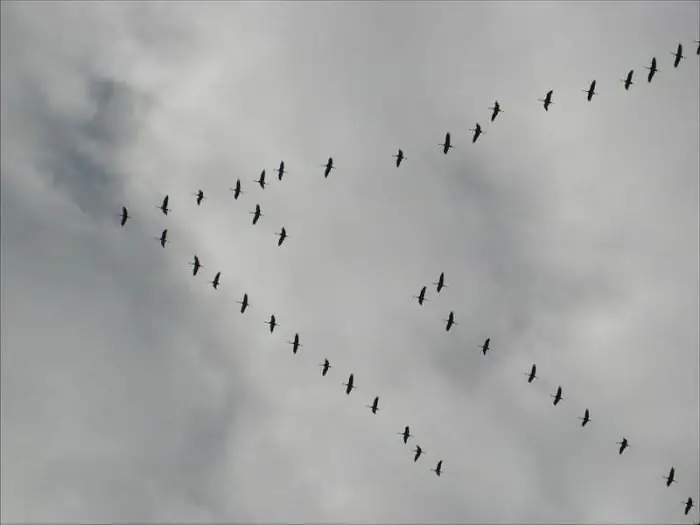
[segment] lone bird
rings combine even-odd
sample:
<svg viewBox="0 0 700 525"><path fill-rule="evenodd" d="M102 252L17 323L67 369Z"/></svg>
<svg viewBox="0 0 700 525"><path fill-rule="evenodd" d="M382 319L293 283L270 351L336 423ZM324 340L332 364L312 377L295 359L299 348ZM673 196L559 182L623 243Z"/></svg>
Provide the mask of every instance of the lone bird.
<svg viewBox="0 0 700 525"><path fill-rule="evenodd" d="M205 198L203 190L199 189L197 193L193 194L196 196L196 202L198 206L200 206L203 199L204 200Z"/></svg>
<svg viewBox="0 0 700 525"><path fill-rule="evenodd" d="M437 286L436 290L439 294L440 293L442 289L447 287L444 283L445 279L445 275L443 271L439 277L438 281L432 284Z"/></svg>
<svg viewBox="0 0 700 525"><path fill-rule="evenodd" d="M628 73L625 79L621 79L620 81L624 83L625 90L629 90L630 86L633 85L632 76L633 78L634 71L632 68Z"/></svg>
<svg viewBox="0 0 700 525"><path fill-rule="evenodd" d="M328 371L332 366L330 364L328 359L325 359L323 364L319 365L322 369L322 376L326 376L326 375Z"/></svg>
<svg viewBox="0 0 700 525"><path fill-rule="evenodd" d="M209 281L210 285L211 283L212 285L215 290L218 288L220 281L221 272L217 272L217 273L212 281Z"/></svg>
<svg viewBox="0 0 700 525"><path fill-rule="evenodd" d="M281 227L281 231L280 232L275 234L275 235L279 236L278 245L279 246L281 246L284 241L287 237L286 229L283 227Z"/></svg>
<svg viewBox="0 0 700 525"><path fill-rule="evenodd" d="M587 93L587 101L591 101L593 96L597 94L599 94L595 92L596 80L593 80L587 90L582 90L582 92Z"/></svg>
<svg viewBox="0 0 700 525"><path fill-rule="evenodd" d="M410 430L409 426L406 426L403 432L397 433L398 435L402 436L402 437L404 444L406 444L409 438L412 437L410 433Z"/></svg>
<svg viewBox="0 0 700 525"><path fill-rule="evenodd" d="M648 77L648 82L651 82L654 76L657 72L661 71L657 69L657 65L656 58L652 56L651 65L649 66L645 66L647 67L645 68L649 70Z"/></svg>
<svg viewBox="0 0 700 525"><path fill-rule="evenodd" d="M686 58L686 57L682 55L683 46L679 42L676 52L671 52L671 54L675 57L674 60L674 68L677 68L680 63L681 60Z"/></svg>
<svg viewBox="0 0 700 525"><path fill-rule="evenodd" d="M279 325L276 323L276 319L274 314L271 316L269 321L265 321L265 324L268 324L270 327L270 333L273 333L275 327Z"/></svg>
<svg viewBox="0 0 700 525"><path fill-rule="evenodd" d="M697 55L700 55L700 40L697 40L693 42L699 45L698 46L696 52Z"/></svg>
<svg viewBox="0 0 700 525"><path fill-rule="evenodd" d="M421 290L418 296L412 296L417 299L419 305L422 306L423 302L426 301L425 296L427 286L424 286Z"/></svg>
<svg viewBox="0 0 700 525"><path fill-rule="evenodd" d="M534 379L536 379L537 378L536 373L536 364L533 363L532 367L530 372L526 372L523 374L528 376L528 383L532 383Z"/></svg>
<svg viewBox="0 0 700 525"><path fill-rule="evenodd" d="M563 387L559 386L556 392L556 394L550 394L550 395L553 399L553 405L555 406L563 399L562 394L562 388Z"/></svg>
<svg viewBox="0 0 700 525"><path fill-rule="evenodd" d="M254 181L258 183L263 190L265 189L265 183L266 185L265 178L265 169L263 169L260 175L260 178Z"/></svg>
<svg viewBox="0 0 700 525"><path fill-rule="evenodd" d="M590 413L588 408L586 408L583 417L577 417L582 421L581 426L581 427L585 427L585 426L590 420Z"/></svg>
<svg viewBox="0 0 700 525"><path fill-rule="evenodd" d="M439 460L435 469L431 469L431 471L435 472L438 477L441 475L442 465L443 461L441 459L440 462Z"/></svg>
<svg viewBox="0 0 700 525"><path fill-rule="evenodd" d="M624 451L625 449L629 447L629 444L627 438L623 437L622 441L615 443L620 445L619 450L619 454L621 455Z"/></svg>
<svg viewBox="0 0 700 525"><path fill-rule="evenodd" d="M357 387L354 387L354 374L350 374L348 381L348 383L342 383L344 387L345 385L346 387L346 395L350 395L351 391Z"/></svg>
<svg viewBox="0 0 700 525"><path fill-rule="evenodd" d="M687 515L688 515L690 511L693 507L694 506L693 501L691 497L690 496L687 500L687 501L682 502L685 506L684 514Z"/></svg>
<svg viewBox="0 0 700 525"><path fill-rule="evenodd" d="M453 311L450 311L450 313L447 319L443 319L443 321L446 321L446 331L448 331L453 327L451 326L456 325L458 324L455 320Z"/></svg>
<svg viewBox="0 0 700 525"><path fill-rule="evenodd" d="M672 483L677 482L675 479L675 468L671 467L670 471L668 476L664 476L664 479L666 479L666 486L669 487Z"/></svg>
<svg viewBox="0 0 700 525"><path fill-rule="evenodd" d="M195 253L193 262L192 262L188 264L193 266L193 276L196 276L199 270L202 266L199 259L197 255Z"/></svg>
<svg viewBox="0 0 700 525"><path fill-rule="evenodd" d="M231 192L232 190L234 194L234 199L237 200L242 193L244 193L241 189L241 182L238 178L236 183L235 188L230 188Z"/></svg>
<svg viewBox="0 0 700 525"><path fill-rule="evenodd" d="M127 208L124 205L122 208L121 220L120 225L121 223L121 227L125 227L124 226L127 221L129 217Z"/></svg>
<svg viewBox="0 0 700 525"><path fill-rule="evenodd" d="M418 445L417 444L416 449L412 450L415 452L414 461L415 463L423 453L423 449Z"/></svg>
<svg viewBox="0 0 700 525"><path fill-rule="evenodd" d="M293 341L287 343L293 345L293 353L296 354L298 350L299 347L303 346L300 342L299 335L300 334L296 333Z"/></svg>
<svg viewBox="0 0 700 525"><path fill-rule="evenodd" d="M481 127L479 123L476 123L476 124L475 128L468 130L473 132L474 133L472 143L475 143L478 138L482 133L485 134L485 132L483 132Z"/></svg>
<svg viewBox="0 0 700 525"><path fill-rule="evenodd" d="M450 132L447 132L445 136L444 143L438 145L443 148L443 153L446 155L451 148L454 148L451 144L451 136Z"/></svg>
<svg viewBox="0 0 700 525"><path fill-rule="evenodd" d="M398 149L398 153L396 155L392 155L392 157L396 158L396 167L398 168L403 160L406 158L404 155L403 151L400 149Z"/></svg>
<svg viewBox="0 0 700 525"><path fill-rule="evenodd" d="M379 410L378 406L379 400L379 396L375 397L372 405L367 405L367 408L370 408L372 412L372 413L376 415L377 411Z"/></svg>
<svg viewBox="0 0 700 525"><path fill-rule="evenodd" d="M500 108L500 104L496 100L493 107L487 109L492 110L491 121L492 122L494 121L498 114L503 111Z"/></svg>
<svg viewBox="0 0 700 525"><path fill-rule="evenodd" d="M166 243L168 242L167 237L168 230L167 228L162 231L162 232L160 237L156 237L155 239L159 241L162 247L165 248Z"/></svg>
<svg viewBox="0 0 700 525"><path fill-rule="evenodd" d="M335 169L334 164L333 158L329 156L327 163L320 166L325 168L324 173L324 178L328 178L329 175L332 169Z"/></svg>
<svg viewBox="0 0 700 525"><path fill-rule="evenodd" d="M255 225L263 214L261 213L261 209L259 204L256 204L256 207L254 212L248 212L253 215L253 219L252 224Z"/></svg>
<svg viewBox="0 0 700 525"><path fill-rule="evenodd" d="M551 91L548 91L544 99L538 99L538 101L543 102L543 106L546 112L547 111L548 111L550 105L554 104L552 100L553 92L553 90L549 90Z"/></svg>
<svg viewBox="0 0 700 525"><path fill-rule="evenodd" d="M160 206L156 206L156 208L160 209L164 215L167 215L170 210L168 208L169 196L166 194Z"/></svg>
<svg viewBox="0 0 700 525"><path fill-rule="evenodd" d="M283 177L283 176L286 172L285 171L285 165L284 161L281 161L279 166L277 170L278 178L279 181L281 181Z"/></svg>
<svg viewBox="0 0 700 525"><path fill-rule="evenodd" d="M485 356L489 349L490 339L491 338L487 338L482 346L480 346L483 352L483 356L484 354Z"/></svg>
<svg viewBox="0 0 700 525"><path fill-rule="evenodd" d="M249 305L247 293L244 293L244 297L241 301L237 301L237 303L242 305L241 306L240 313L243 314Z"/></svg>

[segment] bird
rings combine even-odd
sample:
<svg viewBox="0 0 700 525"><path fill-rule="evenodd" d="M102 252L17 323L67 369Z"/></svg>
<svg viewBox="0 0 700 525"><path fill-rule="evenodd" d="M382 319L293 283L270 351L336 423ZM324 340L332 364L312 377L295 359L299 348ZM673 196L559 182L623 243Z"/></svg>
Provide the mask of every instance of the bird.
<svg viewBox="0 0 700 525"><path fill-rule="evenodd" d="M468 130L474 132L472 143L475 143L478 138L482 133L485 134L485 132L483 132L479 123L476 123L476 124L475 128Z"/></svg>
<svg viewBox="0 0 700 525"><path fill-rule="evenodd" d="M680 63L681 60L686 58L686 57L682 55L683 46L679 42L676 53L672 52L670 53L675 56L674 57L674 68L677 68Z"/></svg>
<svg viewBox="0 0 700 525"><path fill-rule="evenodd" d="M325 359L323 364L319 365L322 369L322 376L326 376L326 375L328 371L332 366L330 364L328 359Z"/></svg>
<svg viewBox="0 0 700 525"><path fill-rule="evenodd" d="M199 270L202 266L200 263L198 256L195 253L193 262L189 263L189 264L193 266L193 276L196 276Z"/></svg>
<svg viewBox="0 0 700 525"><path fill-rule="evenodd" d="M248 212L254 216L253 219L252 224L255 225L263 214L261 213L261 209L259 204L256 204L256 207L254 212Z"/></svg>
<svg viewBox="0 0 700 525"><path fill-rule="evenodd" d="M243 314L249 305L247 293L244 293L244 297L241 301L237 301L237 303L242 305L241 306L240 313Z"/></svg>
<svg viewBox="0 0 700 525"><path fill-rule="evenodd" d="M299 346L300 347L304 345L300 344L299 335L300 334L296 333L293 341L287 343L293 345L293 353L296 354L298 350Z"/></svg>
<svg viewBox="0 0 700 525"><path fill-rule="evenodd" d="M451 144L451 136L450 132L447 132L445 136L445 142L441 144L438 145L442 147L443 147L443 153L446 155L451 148L454 148Z"/></svg>
<svg viewBox="0 0 700 525"><path fill-rule="evenodd" d="M645 68L649 70L648 77L648 82L651 82L655 74L656 73L661 71L657 69L656 57L652 57L651 64L650 66L645 66L647 67Z"/></svg>
<svg viewBox="0 0 700 525"><path fill-rule="evenodd" d="M587 101L591 101L593 96L597 94L599 94L595 92L596 80L593 80L587 90L582 90L582 92L587 93Z"/></svg>
<svg viewBox="0 0 700 525"><path fill-rule="evenodd" d="M424 453L422 448L421 447L417 445L413 452L415 452L414 461L414 462L418 462L417 461L422 454Z"/></svg>
<svg viewBox="0 0 700 525"><path fill-rule="evenodd" d="M698 46L696 52L697 55L700 55L700 40L697 40L693 42L699 45Z"/></svg>
<svg viewBox="0 0 700 525"><path fill-rule="evenodd" d="M348 383L342 383L344 387L345 385L346 387L346 395L350 395L351 391L357 387L354 387L354 374L350 374L348 381Z"/></svg>
<svg viewBox="0 0 700 525"><path fill-rule="evenodd" d="M553 92L553 90L549 90L551 91L548 91L544 99L538 99L538 101L543 102L543 106L546 112L547 111L548 111L550 105L554 104L552 100Z"/></svg>
<svg viewBox="0 0 700 525"><path fill-rule="evenodd" d="M209 281L212 285L215 290L218 288L221 274L221 272L217 272L217 273L212 281Z"/></svg>
<svg viewBox="0 0 700 525"><path fill-rule="evenodd" d="M436 290L439 294L440 293L442 289L448 287L444 284L445 276L444 272L442 272L439 277L438 281L432 284L437 286Z"/></svg>
<svg viewBox="0 0 700 525"><path fill-rule="evenodd" d="M334 164L333 158L329 156L327 163L320 166L325 168L324 173L324 178L328 178L329 175L332 169L335 169Z"/></svg>
<svg viewBox="0 0 700 525"><path fill-rule="evenodd" d="M196 200L197 205L200 206L203 199L205 199L204 193L203 190L199 189L197 193L193 194L194 195L197 197Z"/></svg>
<svg viewBox="0 0 700 525"><path fill-rule="evenodd" d="M620 81L624 83L625 88L627 91L632 84L633 86L632 76L633 78L634 71L632 68L628 73L625 79L620 79Z"/></svg>
<svg viewBox="0 0 700 525"><path fill-rule="evenodd" d="M447 319L443 319L443 321L446 321L446 331L450 330L452 326L458 324L454 319L454 314L451 310Z"/></svg>
<svg viewBox="0 0 700 525"><path fill-rule="evenodd" d="M281 181L283 177L283 176L286 172L285 171L285 165L284 161L281 161L279 166L277 170L278 178L279 181Z"/></svg>
<svg viewBox="0 0 700 525"><path fill-rule="evenodd" d="M254 181L257 182L264 191L265 187L265 169L263 169L260 175L260 178Z"/></svg>
<svg viewBox="0 0 700 525"><path fill-rule="evenodd" d="M120 221L121 227L125 227L124 226L127 221L129 217L127 208L124 205L122 208L121 219L121 223Z"/></svg>
<svg viewBox="0 0 700 525"><path fill-rule="evenodd" d="M431 471L435 472L438 477L441 475L442 464L443 462L441 459L440 462L439 460L435 469L431 469Z"/></svg>
<svg viewBox="0 0 700 525"><path fill-rule="evenodd" d="M281 231L280 232L275 234L275 235L279 236L278 245L279 246L281 246L284 241L287 237L286 229L283 227L281 227Z"/></svg>
<svg viewBox="0 0 700 525"><path fill-rule="evenodd" d="M586 408L583 417L577 417L582 421L581 426L581 427L585 427L585 426L590 420L590 413L588 408Z"/></svg>
<svg viewBox="0 0 700 525"><path fill-rule="evenodd" d="M669 487L673 483L677 482L675 479L675 468L671 467L670 471L668 476L664 476L664 479L666 479L666 486Z"/></svg>
<svg viewBox="0 0 700 525"><path fill-rule="evenodd" d="M371 405L366 405L368 406L366 407L371 409L373 414L376 414L379 409L378 406L379 401L379 397L377 395L374 399L373 404Z"/></svg>
<svg viewBox="0 0 700 525"><path fill-rule="evenodd" d="M619 454L621 455L624 451L624 450L630 446L628 442L627 438L623 437L622 441L615 443L620 445L619 450Z"/></svg>
<svg viewBox="0 0 700 525"><path fill-rule="evenodd" d="M690 511L693 507L694 506L693 501L691 497L689 497L686 501L682 502L685 506L684 515L688 515Z"/></svg>
<svg viewBox="0 0 700 525"><path fill-rule="evenodd" d="M160 237L156 237L155 239L159 241L162 247L165 248L166 243L168 242L167 237L168 230L167 228L162 231L162 232Z"/></svg>
<svg viewBox="0 0 700 525"><path fill-rule="evenodd" d="M236 183L235 188L230 188L230 190L234 192L234 199L237 200L242 193L244 193L241 189L241 182L238 178Z"/></svg>
<svg viewBox="0 0 700 525"><path fill-rule="evenodd" d="M556 394L550 394L550 396L554 399L553 401L553 405L555 406L563 399L562 394L562 388L563 387L559 386L556 392Z"/></svg>
<svg viewBox="0 0 700 525"><path fill-rule="evenodd" d="M427 286L424 286L421 290L418 296L414 296L412 297L417 299L419 305L422 306L423 302L426 301L425 296Z"/></svg>
<svg viewBox="0 0 700 525"><path fill-rule="evenodd" d="M269 321L265 321L265 324L268 324L270 327L270 333L272 333L277 325L275 315L271 315L271 316Z"/></svg>
<svg viewBox="0 0 700 525"><path fill-rule="evenodd" d="M528 376L528 383L532 383L533 380L536 379L536 364L533 363L532 367L530 371L531 372L526 372L523 374Z"/></svg>
<svg viewBox="0 0 700 525"><path fill-rule="evenodd" d="M166 194L160 206L156 206L156 208L160 209L164 215L167 215L170 210L168 208L169 196Z"/></svg>
<svg viewBox="0 0 700 525"><path fill-rule="evenodd" d="M404 444L406 444L408 440L411 436L409 426L406 426L403 432L396 433L401 436L402 436Z"/></svg>
<svg viewBox="0 0 700 525"><path fill-rule="evenodd" d="M404 155L403 151L400 149L398 149L398 153L392 157L396 158L396 167L398 168L403 160L406 158Z"/></svg>
<svg viewBox="0 0 700 525"><path fill-rule="evenodd" d="M492 110L491 121L492 122L494 121L498 114L503 111L500 108L500 104L496 100L493 107L487 109Z"/></svg>
<svg viewBox="0 0 700 525"><path fill-rule="evenodd" d="M489 350L490 338L486 338L486 339L483 345L479 347L482 349L483 353L483 355L486 355L487 351Z"/></svg>

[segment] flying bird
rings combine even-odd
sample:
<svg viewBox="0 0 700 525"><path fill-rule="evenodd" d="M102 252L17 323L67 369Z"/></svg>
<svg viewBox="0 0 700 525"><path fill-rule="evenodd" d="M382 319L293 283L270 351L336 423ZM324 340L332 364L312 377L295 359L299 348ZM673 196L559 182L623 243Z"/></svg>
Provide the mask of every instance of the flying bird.
<svg viewBox="0 0 700 525"><path fill-rule="evenodd" d="M275 314L271 315L271 316L269 321L265 321L265 324L268 324L270 327L270 333L272 333L273 332L275 327L279 325L276 322Z"/></svg>
<svg viewBox="0 0 700 525"><path fill-rule="evenodd" d="M372 405L366 405L368 406L366 407L371 409L373 414L376 414L379 409L378 406L379 400L379 396L375 397Z"/></svg>
<svg viewBox="0 0 700 525"><path fill-rule="evenodd" d="M244 297L243 297L242 301L237 301L238 304L241 304L241 308L240 313L243 314L249 305L247 293L244 293Z"/></svg>
<svg viewBox="0 0 700 525"><path fill-rule="evenodd" d="M590 413L588 408L586 408L583 417L577 417L582 421L581 426L581 427L585 427L585 426L590 420Z"/></svg>
<svg viewBox="0 0 700 525"><path fill-rule="evenodd" d="M287 343L293 345L293 353L296 354L298 350L299 347L303 346L300 342L299 335L300 334L296 333L293 341Z"/></svg>
<svg viewBox="0 0 700 525"><path fill-rule="evenodd" d="M199 270L202 266L199 259L197 255L194 255L194 260L188 264L193 266L193 276L196 276Z"/></svg>
<svg viewBox="0 0 700 525"><path fill-rule="evenodd" d="M446 321L446 331L448 331L453 327L451 326L456 325L458 324L455 320L453 311L450 311L450 313L447 319L443 319L443 321Z"/></svg>
<svg viewBox="0 0 700 525"><path fill-rule="evenodd" d="M623 437L622 441L615 443L620 445L619 450L619 454L621 455L624 451L625 449L629 447L628 439Z"/></svg>
<svg viewBox="0 0 700 525"><path fill-rule="evenodd" d="M698 55L700 55L700 42L699 40L695 40L697 41L694 41L694 43L698 44L697 50L696 53Z"/></svg>
<svg viewBox="0 0 700 525"><path fill-rule="evenodd" d="M283 177L284 174L288 172L285 172L285 165L284 161L281 161L279 166L277 170L278 178L279 181L281 181Z"/></svg>
<svg viewBox="0 0 700 525"><path fill-rule="evenodd" d="M498 114L503 111L500 108L500 104L496 100L493 107L487 109L492 110L491 121L492 122L494 121Z"/></svg>
<svg viewBox="0 0 700 525"><path fill-rule="evenodd" d="M217 272L217 273L212 281L209 281L210 285L211 283L212 285L215 290L218 288L220 280L221 272Z"/></svg>
<svg viewBox="0 0 700 525"><path fill-rule="evenodd" d="M167 237L168 230L167 228L162 231L162 232L160 237L156 237L155 240L158 240L163 248L165 248L166 243L168 242Z"/></svg>
<svg viewBox="0 0 700 525"><path fill-rule="evenodd" d="M442 272L439 277L438 281L432 284L437 286L437 292L440 293L442 289L446 287L444 283L445 277L444 272Z"/></svg>
<svg viewBox="0 0 700 525"><path fill-rule="evenodd" d="M322 369L322 376L326 376L326 375L328 371L332 366L330 364L328 359L325 359L323 364L319 365Z"/></svg>
<svg viewBox="0 0 700 525"><path fill-rule="evenodd" d="M632 76L633 78L634 71L633 69L628 72L628 73L625 79L621 79L620 81L624 83L625 90L629 90L630 86L633 85Z"/></svg>
<svg viewBox="0 0 700 525"><path fill-rule="evenodd" d="M346 386L346 395L350 395L351 391L357 387L354 387L354 374L350 374L348 381L348 383L342 383L343 386Z"/></svg>
<svg viewBox="0 0 700 525"><path fill-rule="evenodd" d="M555 406L563 399L562 394L562 388L563 387L559 386L556 392L556 394L550 394L550 396L554 399L553 401L553 405Z"/></svg>
<svg viewBox="0 0 700 525"><path fill-rule="evenodd" d="M327 163L320 166L325 168L324 173L324 178L328 178L329 175L332 169L335 169L334 164L333 158L329 156Z"/></svg>
<svg viewBox="0 0 700 525"><path fill-rule="evenodd" d="M443 461L441 459L440 462L439 460L435 469L431 469L431 471L435 472L438 477L441 475Z"/></svg>
<svg viewBox="0 0 700 525"><path fill-rule="evenodd" d="M664 479L666 479L666 486L669 487L672 483L677 482L675 479L675 468L671 467L670 471L668 476L664 476Z"/></svg>
<svg viewBox="0 0 700 525"><path fill-rule="evenodd" d="M691 497L690 496L687 500L687 501L682 502L685 506L684 514L687 515L688 515L690 511L693 507L694 506L693 501Z"/></svg>
<svg viewBox="0 0 700 525"><path fill-rule="evenodd" d="M256 204L256 207L254 212L248 212L254 216L253 219L252 224L255 225L263 214L261 213L261 209L259 204Z"/></svg>
<svg viewBox="0 0 700 525"><path fill-rule="evenodd" d="M414 461L415 463L423 453L423 449L419 446L417 445L413 452L415 452Z"/></svg>
<svg viewBox="0 0 700 525"><path fill-rule="evenodd" d="M478 138L482 133L485 134L485 132L483 132L479 123L476 123L476 124L475 128L468 130L474 132L472 143L475 143Z"/></svg>
<svg viewBox="0 0 700 525"><path fill-rule="evenodd" d="M532 367L530 371L531 372L526 372L523 374L528 376L528 383L532 383L535 378L536 380L536 364L533 363Z"/></svg>
<svg viewBox="0 0 700 525"><path fill-rule="evenodd" d="M549 90L551 91L548 91L544 99L538 99L538 101L543 102L543 106L546 111L548 111L550 105L554 104L552 100L553 92L553 90Z"/></svg>
<svg viewBox="0 0 700 525"><path fill-rule="evenodd" d="M490 338L486 338L486 339L483 345L479 347L482 349L483 353L483 355L487 355L486 354L489 349L490 342Z"/></svg>
<svg viewBox="0 0 700 525"><path fill-rule="evenodd" d="M403 151L400 149L398 149L398 153L396 155L392 155L392 157L396 158L396 167L398 168L403 160L406 158L404 155Z"/></svg>
<svg viewBox="0 0 700 525"><path fill-rule="evenodd" d="M582 92L587 93L587 101L591 101L593 96L599 94L595 92L596 80L593 80L587 90L582 90Z"/></svg>
<svg viewBox="0 0 700 525"><path fill-rule="evenodd" d="M411 436L409 426L406 426L403 432L397 433L398 435L402 436L402 438L405 445Z"/></svg>
<svg viewBox="0 0 700 525"><path fill-rule="evenodd" d="M279 246L281 246L284 241L287 237L286 229L283 227L281 227L281 231L280 232L275 234L275 235L279 236L278 245Z"/></svg>
<svg viewBox="0 0 700 525"><path fill-rule="evenodd" d="M196 202L198 206L200 206L203 199L205 199L204 193L203 190L199 189L197 193L193 194L194 195L196 196Z"/></svg>
<svg viewBox="0 0 700 525"><path fill-rule="evenodd" d="M450 149L454 147L451 144L451 136L450 132L447 132L445 136L445 142L441 144L438 145L442 147L443 147L443 153L446 155Z"/></svg>
<svg viewBox="0 0 700 525"><path fill-rule="evenodd" d="M127 221L129 217L127 208L124 205L122 208L121 219L121 223L120 221L121 227L125 227L124 226Z"/></svg>
<svg viewBox="0 0 700 525"><path fill-rule="evenodd" d="M242 193L244 193L241 189L241 182L238 178L236 183L235 188L230 188L230 190L234 192L234 199L237 200Z"/></svg>
<svg viewBox="0 0 700 525"><path fill-rule="evenodd" d="M260 175L260 178L254 181L257 182L264 191L265 187L265 169L263 169Z"/></svg>
<svg viewBox="0 0 700 525"><path fill-rule="evenodd" d="M167 215L170 210L168 208L169 196L166 194L160 206L155 207L161 210L163 214Z"/></svg>
<svg viewBox="0 0 700 525"><path fill-rule="evenodd" d="M657 65L656 58L652 56L651 65L650 66L646 66L646 69L650 70L649 71L648 78L648 82L651 82L655 74L656 73L661 71L657 69Z"/></svg>
<svg viewBox="0 0 700 525"><path fill-rule="evenodd" d="M417 296L412 296L417 299L419 305L422 306L423 302L426 301L425 296L427 286L424 286L421 290L419 295Z"/></svg>
<svg viewBox="0 0 700 525"><path fill-rule="evenodd" d="M681 60L686 58L686 57L682 55L683 46L679 42L676 53L672 52L670 53L675 56L674 57L674 68L677 68L680 63Z"/></svg>

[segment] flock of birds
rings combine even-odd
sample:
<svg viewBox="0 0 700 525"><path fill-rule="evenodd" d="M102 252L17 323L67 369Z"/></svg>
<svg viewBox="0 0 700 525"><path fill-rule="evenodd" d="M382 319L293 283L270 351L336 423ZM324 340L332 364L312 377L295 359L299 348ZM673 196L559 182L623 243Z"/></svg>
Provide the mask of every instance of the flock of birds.
<svg viewBox="0 0 700 525"><path fill-rule="evenodd" d="M538 99L547 112L553 103L553 90L549 90L543 99ZM671 53L674 57L673 67L677 68L683 58L683 46L679 43L676 51ZM647 82L651 82L657 72L657 59L653 57L648 68ZM326 163L319 166L324 168L323 174L326 179L335 168L333 158L329 157ZM445 321L445 330L449 332L457 323L454 312L450 311ZM589 103L596 94L596 80L593 80L584 92ZM563 399L563 388L559 385L555 392L549 395L553 398L553 405L557 406ZM203 267L196 253L189 265L193 266L192 275L196 276ZM355 389L354 374L351 373L346 383L342 383L348 396ZM446 155L452 147L450 132L447 132L443 143L438 144ZM230 188L236 201L243 194L241 180L237 179L235 186ZM445 274L443 271L433 284L439 294L445 287ZM677 482L675 475L675 467L671 466L667 476L663 476L668 487ZM154 206L167 216L169 212L169 196L165 195L160 205ZM253 215L252 224L256 225L263 215L259 204L255 204L255 210L248 212ZM243 298L236 302L241 305L239 313L244 314L250 305L248 295L244 293ZM503 110L497 100L490 109L492 123ZM537 377L537 366L533 363L531 369L523 374L527 376L527 382L532 383ZM397 432L405 445L412 436L410 426L406 426L402 432ZM301 346L299 333L296 333L292 341L288 341L295 355ZM426 300L427 286L423 286L418 295L413 296L421 307ZM276 317L273 313L265 323L272 334L278 325ZM623 81L625 90L629 90L633 83L634 70L630 70ZM582 416L578 416L582 428L592 421L588 407ZM164 249L168 240L168 230L166 227L156 239ZM485 132L478 122L473 129L472 144ZM222 272L218 271L209 283L215 290L220 286ZM630 445L628 439L624 437L617 443L620 456ZM266 170L263 169L259 177L255 182L264 190L267 184L266 177ZM392 156L395 160L397 169L406 158L402 149ZM280 247L288 237L286 230L283 225L277 234L279 238L277 243ZM686 516L695 505L692 497L682 501ZM123 206L120 223L123 228L130 218L127 206ZM320 366L321 375L325 377L332 366L327 358ZM424 449L418 445L412 450L414 463L424 454ZM486 338L483 344L479 346L485 357L490 349L491 338ZM275 171L280 182L286 172L284 160ZM199 207L206 198L202 189L193 194ZM379 396L376 396L369 408L375 415L379 410ZM434 468L429 470L441 477L443 460L439 460ZM696 54L700 56L700 41L695 41L698 46Z"/></svg>

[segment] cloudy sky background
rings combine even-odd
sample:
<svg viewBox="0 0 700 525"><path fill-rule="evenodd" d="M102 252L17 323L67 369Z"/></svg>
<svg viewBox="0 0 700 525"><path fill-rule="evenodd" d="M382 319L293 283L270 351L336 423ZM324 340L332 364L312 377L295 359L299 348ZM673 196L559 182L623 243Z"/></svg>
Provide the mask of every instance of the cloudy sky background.
<svg viewBox="0 0 700 525"><path fill-rule="evenodd" d="M2 285L2 521L83 522L554 522L692 523L699 511L684 518L681 500L700 497L698 398L699 73L694 41L699 35L699 2L481 3L77 3L3 2L1 7ZM649 85L644 68L655 54L661 71ZM680 40L687 58L674 70L670 53ZM619 80L634 67L636 84L626 93ZM450 130L455 148L445 157L438 146ZM487 132L474 145L469 130L478 120ZM279 183L272 171L283 158L290 173ZM438 296L431 284L443 270L448 287ZM252 183L264 167L271 182L264 191ZM589 104L582 92L594 78L599 94ZM245 193L235 202L228 188L240 177ZM553 88L554 104L547 113L537 100ZM662 478L673 464L679 482L667 489ZM492 125L488 108L497 98L504 111ZM166 218L155 207L167 192L172 212ZM133 218L120 230L117 215L125 203ZM352 371L358 388L348 398L342 385ZM196 278L187 264L196 252L204 265ZM164 251L154 239L167 226L171 242ZM304 345L295 356L287 343L297 331ZM396 434L407 424L416 437L404 445ZM540 378L528 386L524 374L535 361ZM321 166L330 155L338 166L326 180ZM452 309L459 324L446 334L443 320ZM283 224L290 238L278 249L274 234ZM408 158L398 170L391 156L400 146ZM252 306L243 316L236 303L246 291ZM254 228L249 221L256 202L265 214ZM549 396L560 384L565 399L555 408ZM274 312L280 325L272 336L264 322ZM577 419L588 406L593 420L584 430ZM493 350L484 358L477 346L491 336ZM326 357L334 367L323 379L317 366ZM625 435L632 447L619 457L616 443ZM381 410L375 417L366 407L379 394ZM198 209L192 193L202 188L208 197ZM427 452L416 464L411 459L416 442ZM429 284L423 308L411 298ZM206 283L222 271L219 290ZM443 477L429 471L443 458Z"/></svg>

